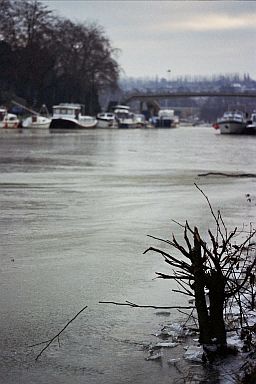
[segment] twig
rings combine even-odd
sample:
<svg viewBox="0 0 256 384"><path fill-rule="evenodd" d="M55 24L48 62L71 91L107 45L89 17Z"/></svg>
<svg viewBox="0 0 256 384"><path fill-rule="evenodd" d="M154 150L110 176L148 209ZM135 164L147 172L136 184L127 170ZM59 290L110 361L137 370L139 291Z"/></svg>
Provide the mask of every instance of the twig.
<svg viewBox="0 0 256 384"><path fill-rule="evenodd" d="M85 306L70 320L68 322L54 337L48 340L32 345L28 346L31 347L33 347L39 345L44 344L48 343L47 344L40 352L36 357L35 360L36 362L42 354L50 345L55 339L58 339L58 344L59 342L59 337L62 332L67 328L69 324L75 320L87 307L88 306Z"/></svg>
<svg viewBox="0 0 256 384"><path fill-rule="evenodd" d="M206 173L198 174L199 177L206 176L215 175L213 176L218 176L235 177L256 177L256 174L248 173L231 174L220 172L208 172Z"/></svg>
<svg viewBox="0 0 256 384"><path fill-rule="evenodd" d="M192 293L183 292L183 291L175 289L172 289L172 292L174 292L178 293L192 297L194 297L194 294Z"/></svg>
<svg viewBox="0 0 256 384"><path fill-rule="evenodd" d="M182 314L188 315L187 319L186 320L183 324L183 327L187 326L186 325L189 321L191 318L194 322L195 326L198 326L197 321L198 320L193 314L193 313L195 309L196 308L192 309L192 310L189 315L186 313L180 310L177 310ZM193 331L199 331L199 327L198 329L195 330L194 328ZM191 327L187 327L191 330L193 329Z"/></svg>
<svg viewBox="0 0 256 384"><path fill-rule="evenodd" d="M194 184L196 187L202 194L205 198L207 202L210 209L212 215L216 223L218 232L221 236L224 242L224 240L225 240L220 227L219 221L214 212L212 206L208 197L199 186L195 183Z"/></svg>

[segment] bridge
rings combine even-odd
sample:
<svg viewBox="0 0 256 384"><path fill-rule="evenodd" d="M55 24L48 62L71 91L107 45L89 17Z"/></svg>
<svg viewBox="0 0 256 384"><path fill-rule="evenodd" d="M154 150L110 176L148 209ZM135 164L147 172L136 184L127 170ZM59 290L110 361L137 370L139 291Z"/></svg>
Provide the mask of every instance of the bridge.
<svg viewBox="0 0 256 384"><path fill-rule="evenodd" d="M159 101L162 100L185 98L219 97L240 98L256 98L256 90L254 91L237 92L233 91L228 92L218 91L180 91L172 92L150 93L135 93L128 96L126 98L124 101L124 104L129 104L133 102L139 102L140 105L138 109L142 112L144 108L142 106L146 104L148 110L153 110L157 113L159 111L160 107ZM176 107L179 109L181 107Z"/></svg>
<svg viewBox="0 0 256 384"><path fill-rule="evenodd" d="M256 98L256 91L236 92L232 92L210 91L184 91L180 92L176 92L153 93L136 93L129 96L125 99L125 103L129 103L134 100L143 101L153 101L157 99L181 98L204 97L231 97L252 98Z"/></svg>

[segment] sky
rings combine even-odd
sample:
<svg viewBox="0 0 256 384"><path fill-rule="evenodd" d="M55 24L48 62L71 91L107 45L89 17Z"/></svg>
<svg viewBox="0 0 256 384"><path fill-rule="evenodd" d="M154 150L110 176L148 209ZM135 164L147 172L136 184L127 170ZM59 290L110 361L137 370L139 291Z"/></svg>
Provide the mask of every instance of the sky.
<svg viewBox="0 0 256 384"><path fill-rule="evenodd" d="M169 79L187 75L197 76L198 75L207 76L236 73L240 74L249 73L252 78L256 80L256 50L255 46L256 34L256 1L224 1L204 0L198 1L142 0L138 1L134 0L93 0L45 0L41 1L57 14L76 22L96 23L104 28L106 36L110 39L112 47L120 49L117 60L121 66L124 76L133 77L164 77Z"/></svg>

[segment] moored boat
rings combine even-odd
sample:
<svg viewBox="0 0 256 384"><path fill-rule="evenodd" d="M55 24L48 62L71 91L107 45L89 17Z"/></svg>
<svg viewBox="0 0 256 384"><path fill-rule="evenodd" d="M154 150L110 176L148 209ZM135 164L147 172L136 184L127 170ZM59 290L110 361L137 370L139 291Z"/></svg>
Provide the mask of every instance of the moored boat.
<svg viewBox="0 0 256 384"><path fill-rule="evenodd" d="M22 126L23 128L36 129L49 129L49 128L51 121L51 116L50 118L49 112L46 105L44 104L42 105L40 110L39 112L33 111L33 110L19 104L22 108L28 111L32 114L26 118L22 121Z"/></svg>
<svg viewBox="0 0 256 384"><path fill-rule="evenodd" d="M136 122L138 128L143 128L147 127L147 123L144 115L142 114L135 114L135 118Z"/></svg>
<svg viewBox="0 0 256 384"><path fill-rule="evenodd" d="M116 105L114 111L114 113L117 119L119 128L136 128L138 127L136 118L135 114L130 111L130 107L129 106L121 105Z"/></svg>
<svg viewBox="0 0 256 384"><path fill-rule="evenodd" d="M243 112L236 110L232 111L228 111L224 113L222 117L217 119L217 122L212 126L216 129L219 129L221 134L244 134L247 122L246 116Z"/></svg>
<svg viewBox="0 0 256 384"><path fill-rule="evenodd" d="M97 124L97 119L91 116L84 115L83 116L81 112L83 107L79 104L62 103L53 107L53 114L50 125L49 129L66 129L71 130L82 129L95 128Z"/></svg>
<svg viewBox="0 0 256 384"><path fill-rule="evenodd" d="M17 116L17 115L12 113L8 113L7 109L4 107L0 107L0 128L10 129L17 128L20 126L20 121Z"/></svg>
<svg viewBox="0 0 256 384"><path fill-rule="evenodd" d="M50 124L51 122L51 118L46 117L39 115L32 115L23 120L22 125L23 128L38 129L49 129Z"/></svg>
<svg viewBox="0 0 256 384"><path fill-rule="evenodd" d="M245 134L256 134L256 111L253 111L251 115L249 120L247 122L245 130Z"/></svg>
<svg viewBox="0 0 256 384"><path fill-rule="evenodd" d="M103 112L98 114L97 115L97 128L118 128L118 123L115 114L111 112Z"/></svg>
<svg viewBox="0 0 256 384"><path fill-rule="evenodd" d="M156 128L174 128L178 126L179 122L179 117L174 114L174 110L166 109L159 110L158 115L158 116L155 117L153 121Z"/></svg>

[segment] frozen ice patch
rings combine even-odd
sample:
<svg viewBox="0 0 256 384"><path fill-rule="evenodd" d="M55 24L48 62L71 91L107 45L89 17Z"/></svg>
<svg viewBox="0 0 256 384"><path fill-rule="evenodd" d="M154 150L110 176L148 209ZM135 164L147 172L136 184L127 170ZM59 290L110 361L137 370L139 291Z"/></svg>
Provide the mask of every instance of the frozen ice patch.
<svg viewBox="0 0 256 384"><path fill-rule="evenodd" d="M189 346L184 354L184 358L187 360L195 362L202 362L203 353L203 349L202 346L196 347L198 346Z"/></svg>
<svg viewBox="0 0 256 384"><path fill-rule="evenodd" d="M179 343L173 342L159 342L161 343L157 343L155 346L155 347L168 348L173 348L179 345Z"/></svg>

